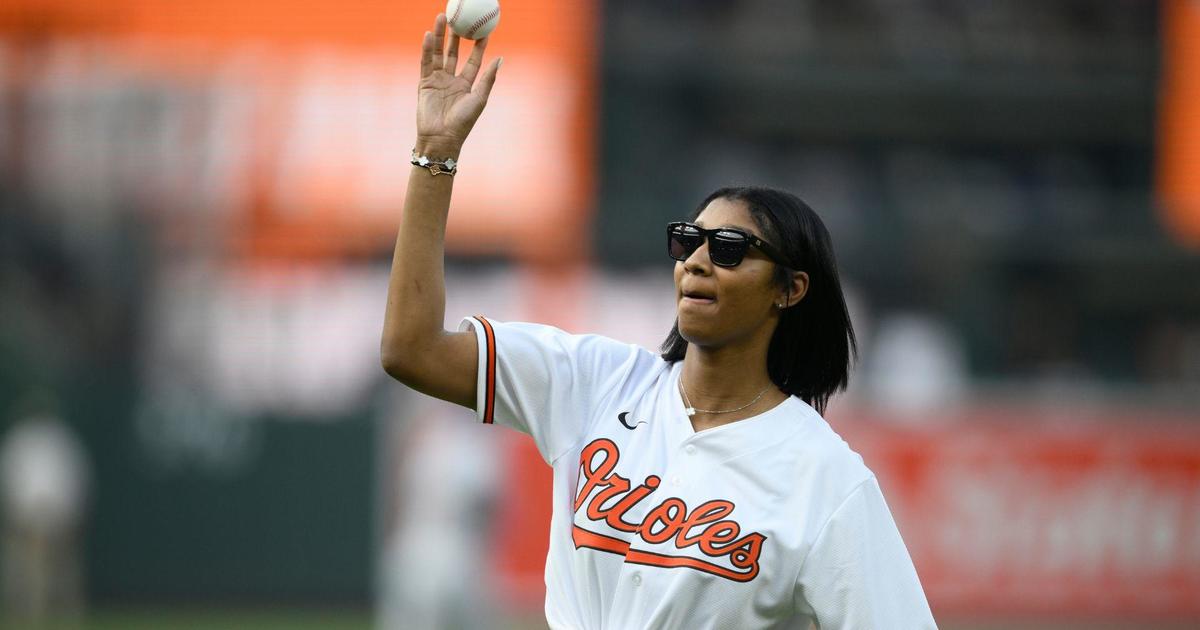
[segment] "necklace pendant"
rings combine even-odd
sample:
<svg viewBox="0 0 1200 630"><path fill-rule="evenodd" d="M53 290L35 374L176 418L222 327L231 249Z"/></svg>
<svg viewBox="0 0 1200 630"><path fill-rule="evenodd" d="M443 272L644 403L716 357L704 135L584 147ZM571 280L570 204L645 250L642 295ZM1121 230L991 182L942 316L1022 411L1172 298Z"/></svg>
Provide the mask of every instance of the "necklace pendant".
<svg viewBox="0 0 1200 630"><path fill-rule="evenodd" d="M686 414L690 417L695 415L696 413L696 409L692 407L687 407L685 410Z"/></svg>

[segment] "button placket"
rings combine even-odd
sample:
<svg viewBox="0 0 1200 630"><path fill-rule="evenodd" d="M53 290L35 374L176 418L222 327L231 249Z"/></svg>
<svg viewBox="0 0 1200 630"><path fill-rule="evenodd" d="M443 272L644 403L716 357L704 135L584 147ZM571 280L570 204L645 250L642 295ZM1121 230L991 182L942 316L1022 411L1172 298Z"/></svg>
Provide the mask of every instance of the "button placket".
<svg viewBox="0 0 1200 630"><path fill-rule="evenodd" d="M690 479L693 475L697 462L698 447L690 443L685 443L677 452L682 453L671 459L675 460L670 467L669 474L665 476L665 481L668 486L677 490L684 487L686 479Z"/></svg>

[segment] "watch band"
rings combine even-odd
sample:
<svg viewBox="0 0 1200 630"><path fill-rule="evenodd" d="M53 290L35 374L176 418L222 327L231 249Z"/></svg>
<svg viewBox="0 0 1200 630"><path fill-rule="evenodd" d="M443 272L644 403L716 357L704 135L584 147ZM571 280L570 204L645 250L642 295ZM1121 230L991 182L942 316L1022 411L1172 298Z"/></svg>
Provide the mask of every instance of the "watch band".
<svg viewBox="0 0 1200 630"><path fill-rule="evenodd" d="M452 158L448 158L444 160L436 160L427 156L418 154L415 147L412 152L411 160L411 164L426 168L435 176L443 174L452 176L456 175L458 163Z"/></svg>

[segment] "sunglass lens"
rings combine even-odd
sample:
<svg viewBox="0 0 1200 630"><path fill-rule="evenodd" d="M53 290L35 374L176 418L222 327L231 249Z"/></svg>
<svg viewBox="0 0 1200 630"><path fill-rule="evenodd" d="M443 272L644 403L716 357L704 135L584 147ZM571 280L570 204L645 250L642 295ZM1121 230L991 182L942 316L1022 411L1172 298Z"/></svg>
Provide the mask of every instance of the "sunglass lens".
<svg viewBox="0 0 1200 630"><path fill-rule="evenodd" d="M719 232L709 238L709 252L712 263L720 266L731 267L737 266L742 261L748 246L748 242L742 235L732 232Z"/></svg>
<svg viewBox="0 0 1200 630"><path fill-rule="evenodd" d="M684 261L700 246L702 239L702 235L693 228L685 225L674 225L669 230L668 246L669 254L674 260Z"/></svg>

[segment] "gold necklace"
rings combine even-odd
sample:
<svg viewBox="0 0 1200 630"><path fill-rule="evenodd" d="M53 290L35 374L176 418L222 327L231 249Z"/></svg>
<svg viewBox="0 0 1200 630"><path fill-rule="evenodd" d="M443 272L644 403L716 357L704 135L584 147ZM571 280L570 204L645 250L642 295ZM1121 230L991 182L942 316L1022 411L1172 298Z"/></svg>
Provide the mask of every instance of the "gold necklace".
<svg viewBox="0 0 1200 630"><path fill-rule="evenodd" d="M685 406L685 412L689 417L693 416L698 412L709 414L722 414L735 412L745 409L759 401L767 391L771 389L772 385L769 385L760 392L755 398L745 405L733 409L723 410L714 410L698 409L692 406L682 381L682 374L678 382Z"/></svg>

